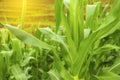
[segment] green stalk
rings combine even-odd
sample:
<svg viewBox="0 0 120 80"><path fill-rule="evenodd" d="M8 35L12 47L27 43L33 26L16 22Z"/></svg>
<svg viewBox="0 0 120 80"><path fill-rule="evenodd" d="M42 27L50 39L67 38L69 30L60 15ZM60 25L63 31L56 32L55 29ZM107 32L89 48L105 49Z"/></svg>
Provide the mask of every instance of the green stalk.
<svg viewBox="0 0 120 80"><path fill-rule="evenodd" d="M22 0L22 11L21 15L20 28L22 29L24 25L24 22L26 10L26 0Z"/></svg>

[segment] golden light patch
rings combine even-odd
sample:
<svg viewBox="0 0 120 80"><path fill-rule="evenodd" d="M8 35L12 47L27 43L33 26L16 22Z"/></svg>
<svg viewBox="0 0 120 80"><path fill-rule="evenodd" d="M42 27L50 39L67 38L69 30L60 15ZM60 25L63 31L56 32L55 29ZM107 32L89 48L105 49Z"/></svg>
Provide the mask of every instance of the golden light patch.
<svg viewBox="0 0 120 80"><path fill-rule="evenodd" d="M52 25L50 24L54 25L55 18L54 17L54 0L3 0L1 1L0 2L0 21L2 22L6 22L10 24L17 25L19 24L21 20L25 23L26 26L39 25L41 26Z"/></svg>

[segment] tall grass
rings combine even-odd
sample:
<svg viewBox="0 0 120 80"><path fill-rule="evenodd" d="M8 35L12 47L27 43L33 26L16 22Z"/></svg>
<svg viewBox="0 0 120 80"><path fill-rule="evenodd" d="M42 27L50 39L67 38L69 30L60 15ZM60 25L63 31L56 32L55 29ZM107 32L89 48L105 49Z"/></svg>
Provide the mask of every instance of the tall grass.
<svg viewBox="0 0 120 80"><path fill-rule="evenodd" d="M1 70L0 76L1 80L5 79L5 80L10 78L12 80L29 80L27 79L34 80L109 80L119 80L120 78L120 69L119 71L120 65L120 43L120 36L116 36L120 34L120 10L119 12L120 5L120 1L116 0L116 1L110 12L108 12L108 5L106 5L103 10L102 8L102 4L101 2L97 2L93 4L88 4L88 2L84 0L56 0L55 6L56 12L56 27L55 31L49 28L38 28L35 33L35 36L32 35L22 30L8 24L1 23L1 25L6 27L10 32L16 36L19 40L15 39L13 39L13 36L9 35L8 39L4 39L4 37L1 38L7 46L8 50L7 51L1 48L0 54L1 64L5 63L6 64L0 66L0 70ZM7 77L4 75L8 74L8 76ZM25 44L21 43L21 41L25 43ZM4 73L1 72L6 72Z"/></svg>

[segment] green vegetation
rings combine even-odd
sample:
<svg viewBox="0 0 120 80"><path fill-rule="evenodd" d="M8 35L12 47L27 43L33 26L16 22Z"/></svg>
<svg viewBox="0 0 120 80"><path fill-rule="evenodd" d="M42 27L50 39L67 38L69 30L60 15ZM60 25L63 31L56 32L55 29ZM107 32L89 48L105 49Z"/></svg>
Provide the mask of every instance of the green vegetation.
<svg viewBox="0 0 120 80"><path fill-rule="evenodd" d="M109 11L109 4L106 4L104 8L103 7L101 2L96 2L92 4L89 3L89 0L56 0L55 4L56 22L56 27L37 28L34 33L33 35L23 30L8 24L2 23L0 23L0 25L6 27L0 30L0 61L1 65L0 66L0 80L120 80L120 24L120 0L116 0L110 12Z"/></svg>

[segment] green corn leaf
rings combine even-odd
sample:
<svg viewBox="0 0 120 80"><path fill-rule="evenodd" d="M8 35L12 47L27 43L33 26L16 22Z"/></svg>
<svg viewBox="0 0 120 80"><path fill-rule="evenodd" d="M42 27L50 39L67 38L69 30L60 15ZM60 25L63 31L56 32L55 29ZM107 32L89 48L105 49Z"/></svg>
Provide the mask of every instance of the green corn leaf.
<svg viewBox="0 0 120 80"><path fill-rule="evenodd" d="M102 51L106 51L114 49L119 50L120 48L119 46L108 44L105 45L94 50L93 54L98 54L102 52Z"/></svg>
<svg viewBox="0 0 120 80"><path fill-rule="evenodd" d="M35 60L35 58L30 56L26 58L21 62L21 66L27 66L25 65L29 64L30 60Z"/></svg>
<svg viewBox="0 0 120 80"><path fill-rule="evenodd" d="M62 15L61 13L62 17L62 20L66 29L66 34L65 32L67 39L68 40L66 40L68 44L70 52L71 56L72 54L72 59L71 63L75 62L73 61L77 52L76 51L77 49L75 45L73 40L72 40L70 27L69 26L67 18L65 14L64 15L64 11L63 9L62 11ZM62 8L64 9L64 7Z"/></svg>
<svg viewBox="0 0 120 80"><path fill-rule="evenodd" d="M107 27L107 26L104 28L100 30L99 31L92 34L87 38L81 42L80 46L79 55L77 59L76 60L75 64L72 66L74 66L73 69L73 73L78 74L80 73L77 71L80 71L84 62L84 61L86 58L88 52L92 45L96 40L109 33L113 33L119 26L120 24L119 22L117 25L113 27L114 26L109 27L111 26ZM108 31L103 31L106 30ZM98 35L96 34L99 33ZM110 23L110 25L111 25L111 24ZM112 31L113 32L111 32L111 31ZM94 38L93 39L93 37L94 37ZM76 68L75 69L75 67L76 67Z"/></svg>
<svg viewBox="0 0 120 80"><path fill-rule="evenodd" d="M64 4L68 11L69 9L70 11L70 0L64 0Z"/></svg>
<svg viewBox="0 0 120 80"><path fill-rule="evenodd" d="M54 60L54 64L55 68L57 71L61 76L64 80L73 80L72 76L70 74L65 68L63 64L57 54L55 53L57 53L54 49L54 55L55 59Z"/></svg>
<svg viewBox="0 0 120 80"><path fill-rule="evenodd" d="M12 73L16 80L28 80L26 75L23 71L19 66L20 65L15 64L17 65L10 66L12 67L10 69Z"/></svg>
<svg viewBox="0 0 120 80"><path fill-rule="evenodd" d="M14 27L15 26L13 26L6 24L0 23L13 33L16 37L22 41L27 44L30 44L37 47L47 49L51 49L54 47L52 46L51 46L44 42L40 40L28 33L24 31Z"/></svg>
<svg viewBox="0 0 120 80"><path fill-rule="evenodd" d="M4 65L0 65L0 80L3 80L4 75L3 72ZM0 54L0 63L3 64L4 64L4 59Z"/></svg>
<svg viewBox="0 0 120 80"><path fill-rule="evenodd" d="M104 73L100 73L102 74L98 76L94 76L99 80L120 80L120 76L115 74L111 72L102 72Z"/></svg>
<svg viewBox="0 0 120 80"><path fill-rule="evenodd" d="M84 38L87 38L90 34L91 30L89 29L84 29Z"/></svg>
<svg viewBox="0 0 120 80"><path fill-rule="evenodd" d="M97 5L87 5L86 8L86 17L87 21L86 22L87 28L91 28L92 30L94 29L91 27L95 27L91 24L94 24L92 23L93 19L96 19L93 17L96 17L95 14L96 9Z"/></svg>
<svg viewBox="0 0 120 80"><path fill-rule="evenodd" d="M100 16L101 21L103 19L104 19L107 13L107 11L109 8L109 4L105 5L105 6Z"/></svg>
<svg viewBox="0 0 120 80"><path fill-rule="evenodd" d="M99 1L99 3L92 5L87 5L86 8L86 27L91 29L93 31L97 29L98 27L98 17L101 7L101 3Z"/></svg>
<svg viewBox="0 0 120 80"><path fill-rule="evenodd" d="M63 45L63 46L67 52L69 56L70 60L73 60L72 59L72 55L70 53L69 49L67 45L60 35L58 35L53 32L52 31L50 28L39 28L38 30L44 34L48 36L53 40L57 42L58 42ZM70 61L70 62L71 62L72 61Z"/></svg>
<svg viewBox="0 0 120 80"><path fill-rule="evenodd" d="M120 55L118 55L118 56L114 63L111 67L109 67L108 71L118 74L120 74Z"/></svg>
<svg viewBox="0 0 120 80"><path fill-rule="evenodd" d="M92 34L87 38L85 39L80 43L79 54L78 58L76 58L76 61L74 65L73 66L72 71L74 75L78 75L81 69L86 58L88 52L94 42L98 39L102 37L104 37L109 34L113 33L119 26L120 28L119 15L120 17L119 13L120 13L119 11L118 14L114 13L117 12L120 7L120 1L116 1L118 2L116 6L113 7L113 9L106 19L104 23ZM114 15L116 14L116 16Z"/></svg>
<svg viewBox="0 0 120 80"><path fill-rule="evenodd" d="M55 0L55 8L56 20L56 30L57 32L60 26L61 20L61 11L63 3L63 0Z"/></svg>
<svg viewBox="0 0 120 80"><path fill-rule="evenodd" d="M39 28L38 30L47 36L48 36L53 40L60 43L67 49L67 45L60 35L55 34L50 28Z"/></svg>
<svg viewBox="0 0 120 80"><path fill-rule="evenodd" d="M2 43L4 43L4 45L7 39L6 30L4 29L2 29L0 30L1 38Z"/></svg>
<svg viewBox="0 0 120 80"><path fill-rule="evenodd" d="M58 72L54 70L51 70L48 72L51 78L51 80L61 80L61 78Z"/></svg>
<svg viewBox="0 0 120 80"><path fill-rule="evenodd" d="M16 39L12 39L12 43L11 41L13 52L12 56L13 62L13 63L17 63L21 61L22 59L22 52L21 48L20 41Z"/></svg>
<svg viewBox="0 0 120 80"><path fill-rule="evenodd" d="M77 10L78 10L78 15L77 13L78 19L78 36L79 40L78 41L78 45L80 43L83 38L84 40L84 27L85 29L84 22L84 2L85 4L84 0L79 0L80 5Z"/></svg>
<svg viewBox="0 0 120 80"><path fill-rule="evenodd" d="M8 72L9 67L11 63L10 60L10 56L11 58L12 51L1 51L0 54L0 64L1 62L0 69L0 80L6 80L6 75Z"/></svg>
<svg viewBox="0 0 120 80"><path fill-rule="evenodd" d="M78 28L79 30L78 22L79 20L78 19L79 5L78 6L79 0L70 0L70 16L69 17L70 21L69 19L70 23L69 22L70 27L69 25L71 32L73 42L74 40L75 46L79 47L78 46L79 41L78 38L79 40L79 36L78 32L79 34L78 30L79 32Z"/></svg>

